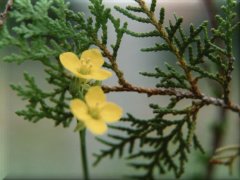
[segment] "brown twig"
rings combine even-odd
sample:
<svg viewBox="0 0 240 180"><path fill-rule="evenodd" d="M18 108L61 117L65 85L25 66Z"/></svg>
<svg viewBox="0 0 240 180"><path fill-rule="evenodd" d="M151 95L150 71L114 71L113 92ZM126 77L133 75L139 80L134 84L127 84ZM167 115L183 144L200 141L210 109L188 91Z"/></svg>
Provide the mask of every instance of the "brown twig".
<svg viewBox="0 0 240 180"><path fill-rule="evenodd" d="M161 36L165 41L171 50L175 55L181 68L183 69L189 82L191 86L192 92L197 95L200 95L200 91L197 85L197 83L194 79L192 75L191 71L187 66L186 61L182 55L180 54L179 50L171 41L166 31L162 25L162 24L159 23L154 15L154 13L150 11L150 10L146 5L145 1L143 0L137 0L137 1L148 17L152 23L161 35Z"/></svg>
<svg viewBox="0 0 240 180"><path fill-rule="evenodd" d="M111 64L112 68L112 69L115 73L118 79L119 84L124 87L126 87L131 86L124 77L124 73L120 70L117 63L116 64L116 59L114 57L109 51L105 45L101 43L98 39L95 39L95 42L97 46L101 49L106 57L107 57Z"/></svg>
<svg viewBox="0 0 240 180"><path fill-rule="evenodd" d="M5 9L0 15L0 29L2 27L7 17L8 13L11 9L13 5L14 0L8 0L7 4L6 5Z"/></svg>
<svg viewBox="0 0 240 180"><path fill-rule="evenodd" d="M213 105L221 107L224 109L228 109L232 111L240 113L240 106L236 104L230 103L225 101L220 98L209 97L200 92L199 87L198 89L197 83L192 76L191 71L188 67L185 59L181 56L179 51L177 47L171 42L164 28L156 19L153 13L148 8L143 0L136 0L149 18L151 22L157 29L172 51L176 56L180 65L184 71L191 86L191 92L187 91L184 92L182 91L171 88L152 88L138 87L128 83L124 76L123 72L119 68L116 60L104 44L103 44L97 39L95 39L95 43L103 52L103 53L108 59L112 65L112 69L115 73L118 79L119 86L110 87L108 86L103 86L103 88L106 93L111 92L134 92L146 94L149 96L156 95L163 95L174 96L178 98L194 99L202 101L204 105Z"/></svg>
<svg viewBox="0 0 240 180"><path fill-rule="evenodd" d="M182 98L199 100L203 102L206 105L213 105L221 107L225 109L228 109L234 112L240 113L240 106L236 104L233 103L227 104L223 100L219 98L209 97L203 94L197 95L191 92L184 92L171 88L149 88L139 87L131 85L127 86L129 87L117 86L110 87L108 86L102 86L102 87L105 92L105 93L114 92L135 92L139 93L146 94L149 96L158 95L163 95L174 96L178 98Z"/></svg>
<svg viewBox="0 0 240 180"><path fill-rule="evenodd" d="M95 36L95 45L99 47L102 51L105 57L107 57L112 67L111 67L117 76L119 85L111 87L109 86L102 86L103 90L107 93L112 92L135 92L143 94L147 94L148 96L159 95L163 95L174 96L181 99L185 98L186 99L198 100L201 101L202 105L213 105L221 107L223 109L228 109L234 112L240 113L240 106L231 102L227 102L220 98L216 98L207 96L201 92L197 85L197 81L193 77L190 70L187 65L185 59L181 55L178 48L171 42L169 38L167 33L164 28L156 19L153 13L147 7L144 0L136 0L149 18L151 22L157 29L172 51L176 56L180 65L184 71L191 86L192 87L190 92L188 91L182 92L184 91L177 90L173 88L148 88L135 86L131 84L124 78L124 74L119 68L115 58L104 44L102 44Z"/></svg>
<svg viewBox="0 0 240 180"><path fill-rule="evenodd" d="M185 59L181 56L179 51L177 47L171 42L163 26L159 24L154 15L148 8L143 0L136 0L147 15L151 21L151 22L157 29L172 51L176 56L180 65L184 71L191 86L191 91L185 91L179 90L172 88L152 88L138 87L131 84L127 82L122 71L119 68L115 58L110 52L105 45L100 42L96 37L95 44L102 50L104 55L107 57L111 64L113 70L118 78L119 86L115 86L111 87L107 86L103 86L105 93L112 92L135 92L145 94L149 96L158 95L163 95L174 96L183 99L183 98L190 99L200 100L204 105L213 105L221 107L224 109L228 109L232 111L240 113L240 106L236 104L230 103L225 101L220 98L209 97L200 92L199 87L198 89L197 83L192 76L191 71L188 67Z"/></svg>

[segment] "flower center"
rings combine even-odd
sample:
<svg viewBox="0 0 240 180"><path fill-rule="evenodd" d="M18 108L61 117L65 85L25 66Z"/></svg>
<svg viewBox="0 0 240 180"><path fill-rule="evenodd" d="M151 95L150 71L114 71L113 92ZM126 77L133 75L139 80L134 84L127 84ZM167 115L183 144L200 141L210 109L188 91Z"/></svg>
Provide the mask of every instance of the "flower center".
<svg viewBox="0 0 240 180"><path fill-rule="evenodd" d="M78 68L78 72L84 75L87 75L91 73L92 65L90 61L90 59L81 59L80 61L81 65L79 69Z"/></svg>
<svg viewBox="0 0 240 180"><path fill-rule="evenodd" d="M98 105L96 105L96 107L89 108L89 112L88 112L92 118L96 120L100 119L100 110Z"/></svg>

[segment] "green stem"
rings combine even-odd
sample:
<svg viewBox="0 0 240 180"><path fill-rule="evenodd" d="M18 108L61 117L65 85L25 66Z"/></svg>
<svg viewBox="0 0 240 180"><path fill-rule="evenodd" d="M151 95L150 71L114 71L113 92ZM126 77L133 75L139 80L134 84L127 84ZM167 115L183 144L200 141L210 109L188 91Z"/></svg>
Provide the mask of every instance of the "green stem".
<svg viewBox="0 0 240 180"><path fill-rule="evenodd" d="M86 130L84 129L80 131L79 134L80 138L81 154L82 162L83 172L84 180L89 180L88 167L87 159L86 144Z"/></svg>

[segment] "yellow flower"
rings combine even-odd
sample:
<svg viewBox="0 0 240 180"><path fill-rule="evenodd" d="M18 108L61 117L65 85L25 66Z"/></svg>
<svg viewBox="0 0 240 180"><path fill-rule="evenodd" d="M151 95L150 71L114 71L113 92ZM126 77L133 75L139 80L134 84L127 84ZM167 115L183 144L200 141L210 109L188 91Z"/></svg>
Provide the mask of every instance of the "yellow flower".
<svg viewBox="0 0 240 180"><path fill-rule="evenodd" d="M99 135L103 134L107 131L107 127L106 123L110 123L117 122L121 117L123 112L121 107L113 103L109 102L106 101L106 97L102 89L98 86L96 86L89 88L89 89L85 96L85 102L79 99L73 99L70 103L70 107L71 111L77 119L85 124L86 128L90 130L93 134Z"/></svg>
<svg viewBox="0 0 240 180"><path fill-rule="evenodd" d="M78 77L84 79L104 80L110 77L113 74L109 71L105 70L101 68L104 62L104 60L102 56L100 51L97 49L91 49L84 51L81 55L80 59L79 60L78 56L71 52L66 52L61 54L60 57L60 61L64 67Z"/></svg>

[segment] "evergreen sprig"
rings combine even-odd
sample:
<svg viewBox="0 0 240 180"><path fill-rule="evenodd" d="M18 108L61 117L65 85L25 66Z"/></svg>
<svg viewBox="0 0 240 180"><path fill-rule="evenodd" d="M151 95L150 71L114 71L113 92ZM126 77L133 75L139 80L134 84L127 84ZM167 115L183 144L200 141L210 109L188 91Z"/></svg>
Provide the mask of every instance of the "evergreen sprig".
<svg viewBox="0 0 240 180"><path fill-rule="evenodd" d="M158 170L160 174L169 171L173 171L177 177L181 176L184 171L184 166L188 159L187 157L191 150L192 144L197 149L204 152L195 133L196 119L198 112L202 106L201 104L191 104L193 105L180 110L178 109L174 109L180 99L174 99L174 97L166 108L160 107L156 104L151 104L150 107L152 108L155 115L153 119L144 120L138 119L129 114L127 117L122 119L122 121L130 123L129 128L112 126L112 128L120 132L124 132L125 136L117 136L113 134L109 134L108 136L118 143L110 143L112 140L107 141L102 139L97 139L102 143L108 146L108 149L102 150L100 154L95 154L96 157L95 166L104 158L108 157L112 158L117 152L119 157L125 157L131 161L129 165L134 168L143 170L143 174L136 176L130 176L139 179L154 179L158 176L155 170ZM175 120L171 120L166 117L169 113L175 116ZM136 146L139 142L141 150L138 152ZM189 130L185 133L185 128ZM123 151L128 147L128 151Z"/></svg>
<svg viewBox="0 0 240 180"><path fill-rule="evenodd" d="M136 5L123 8L116 6L114 9L137 23L146 23L154 28L147 32L135 32L129 29L127 23L112 15L111 10L103 5L102 0L90 0L89 10L91 14L88 18L82 12L75 12L69 9L69 5L62 0L42 0L35 2L31 0L15 0L11 12L6 11L10 15L9 20L14 21L14 25L5 21L0 28L0 48L8 46L17 49L14 53L3 58L3 60L20 64L26 61L36 61L41 63L47 76L45 81L52 86L48 93L43 91L33 77L27 73L24 74L26 85L10 85L27 104L24 110L17 111L18 115L31 122L37 122L44 118L52 119L56 125L69 126L73 118L69 110L68 103L72 94L79 93L82 89L71 89L77 79L66 74L59 62L59 54L69 51L79 54L91 46L97 46L106 59L104 66L114 72L118 80L118 85L110 87L102 85L105 92L132 92L143 93L149 96L160 95L169 96L170 100L167 106L163 107L158 104L150 104L154 117L147 119L141 119L129 114L121 120L123 125L110 127L117 133L108 134L108 139L97 138L98 141L106 145L106 149L94 154L96 158L95 166L107 157L112 158L118 153L119 158L125 157L132 168L141 169L140 173L130 177L140 179L154 179L167 171L171 171L179 178L184 172L185 164L188 160L188 156L193 148L204 152L196 133L198 114L203 107L213 105L239 113L240 106L232 101L229 96L234 62L232 43L232 34L239 24L234 21L236 14L234 10L237 3L233 0L227 0L226 5L222 7L224 16L216 16L218 24L209 34L207 21L196 27L190 24L189 32L184 31L182 25L184 18L175 16L175 20L166 24L164 7L157 12L157 0L152 0L149 6L142 0L135 0ZM118 53L124 34L139 38L157 38L161 40L150 47L143 47L141 51L158 53L165 51L173 54L177 63L172 64L166 63L165 71L157 66L153 72L141 72L145 77L157 79L156 87L150 88L136 86L125 79L123 71L119 68L118 59ZM199 84L199 80L209 80L215 81L221 88L222 98L206 96ZM116 42L109 42L109 32L107 23L111 23L115 29ZM205 68L210 65L215 67L211 70ZM179 105L187 99L186 106ZM217 43L220 39L222 46Z"/></svg>
<svg viewBox="0 0 240 180"><path fill-rule="evenodd" d="M10 20L13 19L17 24L10 30L9 26L4 26L0 33L2 38L1 39L0 46L4 47L8 46L17 48L17 52L2 58L8 62L15 62L19 64L23 63L28 60L41 62L44 66L44 70L47 75L46 82L52 85L52 92L43 92L34 80L34 78L27 74L23 75L27 83L25 87L20 85L12 85L13 90L17 91L18 95L28 102L25 109L17 112L18 115L32 122L36 122L44 118L46 118L54 120L56 125L62 124L64 127L68 127L74 116L70 112L67 103L70 97L69 93L71 89L69 85L72 81L72 78L66 75L62 67L59 63L58 57L60 53L67 51L81 52L89 47L91 40L87 35L86 30L79 30L79 27L72 23L72 20L68 20L68 5L63 1L38 1L34 6L30 0L19 1L18 0L14 2L13 10L10 14Z"/></svg>
<svg viewBox="0 0 240 180"><path fill-rule="evenodd" d="M142 120L136 118L129 114L127 117L122 119L123 122L130 122L129 128L121 127L111 127L119 132L125 132L127 136L116 136L112 134L109 135L109 140L98 139L99 141L108 146L108 148L95 155L96 157L95 166L104 158L108 157L112 158L117 152L120 157L125 157L132 162L128 163L132 168L141 169L142 174L131 176L131 178L142 179L154 179L158 177L158 174L163 174L167 171L173 171L176 177L180 177L184 171L184 166L188 159L188 155L192 149L192 144L195 149L205 152L202 147L195 132L198 113L202 108L209 104L202 101L192 99L190 104L187 107L181 108L176 105L185 99L176 95L171 101L167 107L161 107L156 104L150 104L150 108L152 108L155 115L152 119ZM208 24L205 20L201 25L196 28L191 24L189 34L184 33L182 26L183 18L175 17L176 23L169 21L169 26L164 27L164 9L162 8L159 13L159 19L156 19L154 14L156 2L152 1L149 9L143 0L135 0L139 6L129 6L125 9L120 7L115 7L116 10L131 19L140 23L148 23L153 25L154 29L148 32L134 32L129 29L125 30L126 34L138 38L158 37L165 41L160 44L156 43L155 46L141 49L142 51L147 52L169 51L175 55L178 64L182 71L166 62L167 72L162 71L159 67L155 68L155 72L142 72L141 74L150 78L157 78L160 82L156 84L156 88L171 88L184 90L193 94L202 96L197 82L201 79L210 79L215 81L222 86L223 91L227 86L224 78L228 78L222 76L222 68L227 69L228 63L231 63L233 56L231 47L228 48L231 53L227 54L225 48L218 47L215 43L218 33L215 29L211 37L208 33ZM219 24L219 29L221 26L232 29L236 27L232 19L236 16L233 12L234 5L233 1L228 1L226 6L222 9L229 9L224 12L233 15L230 17L225 15L226 19L217 17L224 24ZM219 72L210 72L205 69L205 66L213 61ZM121 91L121 87L110 88L106 87L107 91ZM227 35L231 40L225 40L226 47L232 39L232 32ZM134 147L139 143L141 150L134 153ZM133 91L141 92L141 90L136 88L132 88ZM122 88L122 91L129 91L126 89ZM171 115L174 117L170 118L166 115ZM221 28L218 32L224 32ZM142 17L143 13L147 17ZM128 151L123 151L128 147ZM224 103L228 101L223 99ZM187 132L183 129L187 128ZM110 143L113 141L118 143Z"/></svg>

